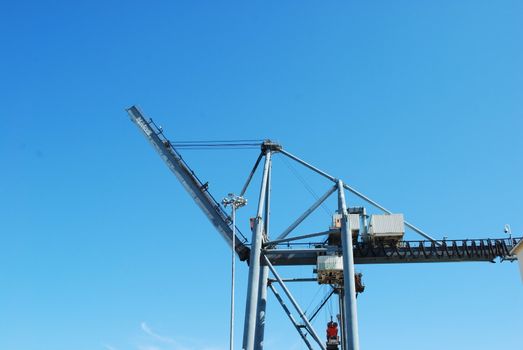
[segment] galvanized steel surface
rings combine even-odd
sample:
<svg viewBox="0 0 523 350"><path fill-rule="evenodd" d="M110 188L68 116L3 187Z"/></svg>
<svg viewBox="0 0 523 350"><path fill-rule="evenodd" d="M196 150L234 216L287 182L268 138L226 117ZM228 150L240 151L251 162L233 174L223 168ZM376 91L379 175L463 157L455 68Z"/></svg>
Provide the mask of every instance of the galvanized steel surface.
<svg viewBox="0 0 523 350"><path fill-rule="evenodd" d="M369 235L378 237L382 236L398 236L402 237L405 231L404 226L404 219L403 214L379 214L375 215L371 215L369 227Z"/></svg>

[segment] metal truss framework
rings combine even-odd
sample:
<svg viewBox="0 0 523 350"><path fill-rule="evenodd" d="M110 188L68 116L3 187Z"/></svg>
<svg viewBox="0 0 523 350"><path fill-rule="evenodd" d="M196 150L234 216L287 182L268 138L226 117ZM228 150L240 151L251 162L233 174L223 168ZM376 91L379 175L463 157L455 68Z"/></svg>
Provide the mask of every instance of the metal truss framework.
<svg viewBox="0 0 523 350"><path fill-rule="evenodd" d="M316 265L318 256L331 251L343 256L343 286L338 286L329 297L335 292L339 297L343 350L359 350L356 293L353 264L437 262L478 261L515 260L510 251L522 238L463 240L436 240L407 220L403 224L426 240L393 242L382 241L375 243L352 240L349 213L365 213L365 208L348 208L345 197L346 190L388 215L392 212L347 184L308 163L283 149L281 145L267 140L260 144L261 151L239 195L244 195L263 159L262 176L256 214L253 224L250 244L235 226L234 222L208 191L208 185L201 182L185 162L172 143L163 136L163 131L151 120L147 120L136 106L127 109L131 118L158 152L167 165L218 231L234 249L241 260L249 262L249 269L242 350L263 350L267 289L271 290L308 348L313 350L312 341L322 350L327 349L310 322L312 318L306 316L291 293L285 282L317 281L313 279L294 279L286 280L280 277L275 267L281 265ZM272 158L277 153L286 156L330 181L331 185L324 194L273 240L270 239L270 205ZM338 197L338 212L341 216L341 228L291 237L291 233L328 198L336 192ZM301 319L301 323L295 318L282 297L276 289L274 283L279 285ZM342 244L334 246L329 245L325 238L332 233L340 234ZM300 242L299 248L295 242L313 238L323 238L321 242ZM269 280L269 270L274 278Z"/></svg>

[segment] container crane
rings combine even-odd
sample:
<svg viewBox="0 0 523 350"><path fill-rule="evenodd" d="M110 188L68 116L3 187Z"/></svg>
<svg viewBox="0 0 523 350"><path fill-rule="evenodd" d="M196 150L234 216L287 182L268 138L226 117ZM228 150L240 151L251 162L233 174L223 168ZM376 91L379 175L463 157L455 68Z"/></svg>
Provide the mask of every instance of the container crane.
<svg viewBox="0 0 523 350"><path fill-rule="evenodd" d="M234 249L240 260L249 263L249 269L243 339L243 350L263 349L265 314L268 288L272 291L307 347L314 350L311 340L322 350L332 349L359 350L356 295L364 289L360 275L354 272L354 264L380 264L454 262L473 262L514 261L523 238L512 237L505 239L481 239L437 240L403 218L403 214L394 213L341 180L330 175L290 153L277 143L267 140L259 143L260 153L242 189L240 196L245 193L256 171L264 159L262 177L256 216L251 221L251 236L250 243L236 226L233 231L233 220L209 192L208 184L201 181L183 159L177 148L177 144L168 140L161 129L151 119L147 119L135 105L126 109L131 119L139 128L205 215L231 248L234 240ZM272 156L276 154L280 154L293 160L328 180L330 184L325 193L320 197L301 215L274 239L270 239L270 193ZM287 287L287 283L308 281L331 285L332 290L311 317L307 317ZM291 236L294 230L329 197L336 192L338 197L338 209L332 218L332 223L326 231ZM341 341L337 340L337 325L331 320L327 328L327 342L323 341L311 325L311 320L334 293L339 296ZM275 269L280 265L294 266L305 265L314 266L317 277L309 279L283 279ZM345 190L384 213L368 215L365 207L346 207ZM297 321L275 286L279 285L299 316L301 322ZM405 227L424 237L419 240L404 240ZM319 238L320 242L303 241ZM269 278L270 271L274 278Z"/></svg>

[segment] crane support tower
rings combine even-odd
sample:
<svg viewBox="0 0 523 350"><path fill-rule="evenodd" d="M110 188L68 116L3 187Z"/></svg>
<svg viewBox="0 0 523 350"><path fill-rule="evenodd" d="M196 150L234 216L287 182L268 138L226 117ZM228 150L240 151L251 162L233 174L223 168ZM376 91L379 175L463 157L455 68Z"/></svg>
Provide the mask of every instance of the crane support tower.
<svg viewBox="0 0 523 350"><path fill-rule="evenodd" d="M339 346L343 350L359 350L356 295L364 290L360 274L355 273L354 264L387 264L453 262L487 262L516 260L522 243L522 237L512 237L505 239L436 239L404 219L402 214L394 213L349 185L341 179L334 177L290 153L279 144L269 140L259 142L260 153L242 189L240 196L245 194L258 168L262 165L262 178L256 212L251 224L251 240L247 239L236 226L233 231L233 220L210 193L208 183L203 183L183 159L179 151L184 144L169 141L158 126L151 119L147 119L135 105L126 109L131 119L152 145L192 198L231 248L234 240L234 249L239 259L249 264L249 268L242 350L262 350L264 341L265 309L267 301L267 291L271 290L308 349L333 349ZM272 158L276 155L287 157L327 180L326 192L321 196L283 231L273 237L270 231L271 180ZM313 282L332 285L332 289L311 315L305 314L287 285L293 282ZM305 219L326 201L336 192L338 205L328 230L291 235ZM328 325L327 343L321 338L310 322L333 294L338 296L340 316L338 320L341 336L335 339L333 332L333 324ZM282 278L276 268L283 265L290 266L308 265L313 267L318 278ZM366 207L349 207L346 200L346 192L358 197L380 213L368 215ZM405 228L421 236L420 240L405 240ZM294 309L293 313L275 286L279 286Z"/></svg>

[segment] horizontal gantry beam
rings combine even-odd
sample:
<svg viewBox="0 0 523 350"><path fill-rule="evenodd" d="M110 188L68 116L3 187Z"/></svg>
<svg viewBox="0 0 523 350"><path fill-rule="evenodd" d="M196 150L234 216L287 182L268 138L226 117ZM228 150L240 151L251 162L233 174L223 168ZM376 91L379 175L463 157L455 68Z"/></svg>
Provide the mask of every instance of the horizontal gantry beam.
<svg viewBox="0 0 523 350"><path fill-rule="evenodd" d="M358 242L354 244L353 248L355 264L375 264L408 263L460 262L493 262L498 258L502 260L516 260L515 256L510 255L511 249L523 238L514 238L512 239L486 239L464 240L418 241L387 242L369 243ZM308 248L291 248L287 244L282 250L277 247L265 250L264 253L273 265L316 265L318 255L341 254L341 247L316 244Z"/></svg>

